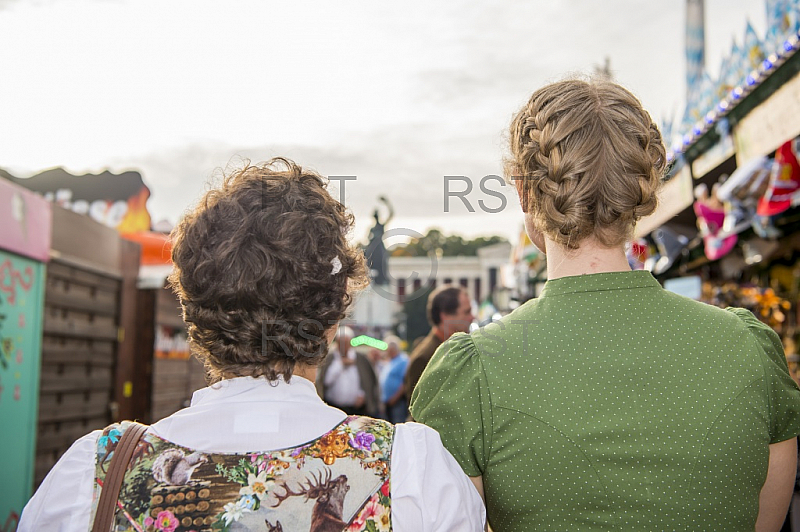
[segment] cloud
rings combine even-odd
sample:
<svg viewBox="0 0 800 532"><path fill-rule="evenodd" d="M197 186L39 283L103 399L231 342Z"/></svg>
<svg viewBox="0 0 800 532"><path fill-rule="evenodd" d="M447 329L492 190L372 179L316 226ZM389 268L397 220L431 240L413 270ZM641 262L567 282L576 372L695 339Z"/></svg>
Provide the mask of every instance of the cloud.
<svg viewBox="0 0 800 532"><path fill-rule="evenodd" d="M18 0L0 0L0 11L1 11L8 8L14 4L18 3L20 1Z"/></svg>
<svg viewBox="0 0 800 532"><path fill-rule="evenodd" d="M233 6L210 4L199 10L187 2L92 0L30 0L37 3L0 0L0 8L13 6L13 11L0 19L0 41L10 46L36 36L36 45L0 58L0 67L15 83L0 85L0 116L7 127L0 135L0 163L23 174L63 165L75 172L140 169L153 194L149 205L154 218L174 221L198 198L217 169L246 156L256 162L283 154L326 175L357 175L358 181L347 185L347 199L364 233L380 194L393 199L398 221L420 231L432 225L463 234L500 232L517 223L514 194L506 189L508 217L469 211L457 200L449 213L444 211L444 175L464 175L473 179L472 203L498 201L479 190L480 177L500 172L505 133L510 119L536 88L569 72L590 70L609 56L618 80L637 94L656 119L683 99L683 4L670 0L593 2L574 0L515 2L509 0L387 3L358 0L345 6L326 2L279 4L253 0ZM744 0L707 0L709 51L720 39L729 48L731 33L742 34L745 14L764 9ZM710 50L708 63L717 66L720 54ZM262 20L275 21L265 32Z"/></svg>
<svg viewBox="0 0 800 532"><path fill-rule="evenodd" d="M491 221L500 217L483 211L480 202L489 209L498 209L502 203L496 194L504 194L507 210L512 213L519 208L513 191L494 177L485 181L481 190L481 179L488 175L502 173L495 135L479 131L454 137L424 125L408 125L363 136L349 137L334 145L326 147L291 145L244 147L196 144L182 148L117 162L114 167L139 168L152 192L148 207L155 220L166 218L174 223L197 199L209 185L219 181L226 168L232 170L241 166L244 160L263 162L275 156L285 156L326 176L356 176L356 180L344 182L345 202L357 217L357 233L364 236L371 222L371 215L380 195L387 195L394 205L397 219L415 225L411 229L422 232L433 225L464 235L517 233L518 228L494 227ZM470 212L462 199L452 196L445 213L445 176L464 176L472 182L472 192L465 198L475 212ZM463 191L466 185L462 179L451 179L450 191ZM333 194L340 193L337 181L331 187Z"/></svg>
<svg viewBox="0 0 800 532"><path fill-rule="evenodd" d="M450 38L452 44L445 57L437 57L433 67L419 73L414 103L434 112L459 112L490 120L492 116L508 119L535 89L546 83L573 73L590 73L608 57L619 81L631 88L656 115L673 106L680 97L681 63L673 60L681 57L682 21L679 10L664 0L647 4L618 0L608 2L486 3L461 11ZM624 12L625 17L612 15Z"/></svg>

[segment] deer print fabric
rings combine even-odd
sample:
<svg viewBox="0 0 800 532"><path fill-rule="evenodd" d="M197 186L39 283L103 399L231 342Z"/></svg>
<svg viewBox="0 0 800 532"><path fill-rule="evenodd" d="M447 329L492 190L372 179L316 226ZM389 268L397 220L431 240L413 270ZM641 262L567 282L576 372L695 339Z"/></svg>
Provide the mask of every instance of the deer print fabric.
<svg viewBox="0 0 800 532"><path fill-rule="evenodd" d="M273 451L238 454L205 453L182 447L148 433L140 441L125 475L112 530L145 532L234 531L384 532L391 531L390 464L394 427L386 422L364 417L351 416L319 438L300 446ZM107 427L97 443L93 513L115 448L128 424L124 422Z"/></svg>

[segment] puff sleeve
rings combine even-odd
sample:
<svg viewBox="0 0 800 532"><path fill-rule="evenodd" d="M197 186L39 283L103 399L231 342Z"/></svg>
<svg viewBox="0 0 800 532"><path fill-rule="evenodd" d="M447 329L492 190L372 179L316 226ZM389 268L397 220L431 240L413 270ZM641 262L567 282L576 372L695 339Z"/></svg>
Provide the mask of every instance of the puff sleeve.
<svg viewBox="0 0 800 532"><path fill-rule="evenodd" d="M765 394L769 405L770 419L770 443L777 443L791 438L800 434L800 390L789 372L782 344L778 336L773 329L757 319L750 311L739 308L729 308L727 310L741 319L755 339L759 347L759 351L765 375Z"/></svg>
<svg viewBox="0 0 800 532"><path fill-rule="evenodd" d="M411 399L411 414L415 420L438 430L444 444L468 476L480 476L486 468L491 450L492 420L491 395L480 354L471 337L459 332L439 347L423 373Z"/></svg>

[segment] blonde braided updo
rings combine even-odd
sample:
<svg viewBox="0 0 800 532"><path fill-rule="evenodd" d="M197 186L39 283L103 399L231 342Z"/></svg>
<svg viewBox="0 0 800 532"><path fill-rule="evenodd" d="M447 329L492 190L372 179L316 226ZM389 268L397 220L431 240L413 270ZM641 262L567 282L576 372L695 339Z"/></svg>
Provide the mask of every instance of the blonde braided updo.
<svg viewBox="0 0 800 532"><path fill-rule="evenodd" d="M594 237L605 247L615 247L630 239L637 220L656 211L657 193L665 169L666 155L660 132L648 113L631 93L615 83L603 80L565 80L538 89L513 120L510 129L510 156L506 161L506 174L513 181L522 179L521 198L524 211L531 217L535 229L565 248L577 249L585 238Z"/></svg>

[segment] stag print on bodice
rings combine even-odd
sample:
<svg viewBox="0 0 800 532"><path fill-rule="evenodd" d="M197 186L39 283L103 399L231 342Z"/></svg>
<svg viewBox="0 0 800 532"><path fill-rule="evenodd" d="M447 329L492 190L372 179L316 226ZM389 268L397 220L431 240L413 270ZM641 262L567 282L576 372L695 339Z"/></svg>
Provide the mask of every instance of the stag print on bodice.
<svg viewBox="0 0 800 532"><path fill-rule="evenodd" d="M297 447L272 451L237 454L219 454L184 448L151 434L144 435L126 472L112 531L156 532L247 531L287 532L294 531L325 532L391 531L390 459L394 429L388 422L353 415L317 439ZM98 440L95 491L95 507L115 448L128 423L109 425Z"/></svg>
<svg viewBox="0 0 800 532"><path fill-rule="evenodd" d="M348 478L344 475L340 475L332 480L330 470L326 470L324 474L319 477L312 477L316 482L309 480L307 485L297 492L286 485L284 495L277 494L277 506L291 496L305 496L306 500L311 499L316 500L312 512L311 530L318 531L342 531L348 524L342 520L344 499L349 489ZM275 526L281 526L279 520Z"/></svg>

